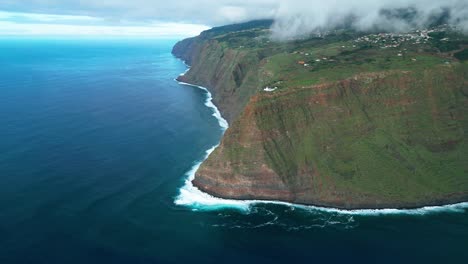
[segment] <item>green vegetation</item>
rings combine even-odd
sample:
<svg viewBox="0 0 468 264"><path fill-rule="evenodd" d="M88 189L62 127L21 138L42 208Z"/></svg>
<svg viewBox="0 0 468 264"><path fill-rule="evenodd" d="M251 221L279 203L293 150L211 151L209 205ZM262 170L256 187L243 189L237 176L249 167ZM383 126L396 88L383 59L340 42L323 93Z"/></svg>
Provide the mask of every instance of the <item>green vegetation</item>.
<svg viewBox="0 0 468 264"><path fill-rule="evenodd" d="M468 49L465 49L461 51L454 54L454 58L455 57L460 60L463 61L467 61L468 59Z"/></svg>
<svg viewBox="0 0 468 264"><path fill-rule="evenodd" d="M467 98L461 92L464 82L468 80L458 72L468 71L467 65L459 65L455 69L442 67L409 73L396 72L378 76L362 76L358 80L330 85L319 89L298 89L295 93L279 92L273 97L264 97L257 105L256 122L265 135L270 131L279 130L279 136L264 138L264 148L268 156L268 164L292 186L298 187L304 182L299 175L312 167L321 175L326 175L321 188L359 195L366 194L399 204L414 202L468 190L467 164L468 150L465 133L468 129L468 122L458 119L463 117L466 106ZM326 191L322 191L324 195L329 195Z"/></svg>
<svg viewBox="0 0 468 264"><path fill-rule="evenodd" d="M404 207L455 202L468 199L468 118L468 67L467 36L447 28L441 27L402 34L383 33L368 34L345 29L294 41L279 42L271 41L268 28L271 22L263 21L226 28L217 28L202 34L202 39L189 40L181 46L196 46L192 70L184 77L187 81L211 87L216 103L231 123L221 145L202 166L197 176L200 181L215 182L210 190L223 197L238 198L282 199L295 202L352 208L373 207ZM229 186L237 192L226 192L226 188L216 191L216 186ZM272 192L258 192L264 186L270 186Z"/></svg>
<svg viewBox="0 0 468 264"><path fill-rule="evenodd" d="M431 38L431 42L433 46L437 48L440 52L448 52L452 51L457 50L459 49L461 45L468 45L468 37L456 32L444 31L440 31L442 32L436 32L428 34Z"/></svg>

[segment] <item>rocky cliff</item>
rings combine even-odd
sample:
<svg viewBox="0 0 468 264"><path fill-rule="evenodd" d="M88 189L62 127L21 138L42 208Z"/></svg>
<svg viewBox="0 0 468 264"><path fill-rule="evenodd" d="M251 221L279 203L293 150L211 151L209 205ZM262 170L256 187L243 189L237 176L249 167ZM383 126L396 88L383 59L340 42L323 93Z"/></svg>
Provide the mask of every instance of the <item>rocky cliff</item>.
<svg viewBox="0 0 468 264"><path fill-rule="evenodd" d="M220 145L202 165L193 183L202 190L220 197L238 199L266 199L349 209L362 208L407 208L468 201L468 148L466 131L468 131L468 63L442 53L430 42L415 46L410 42L393 51L357 42L358 36L345 33L291 43L275 44L261 37L267 26L256 26L224 31L219 34L205 33L198 37L182 41L174 47L174 54L190 63L193 68L180 80L208 87L214 95L215 102L231 124ZM269 86L275 91L266 93L263 88Z"/></svg>
<svg viewBox="0 0 468 264"><path fill-rule="evenodd" d="M218 107L225 118L230 122L240 114L251 96L258 91L258 66L260 63L260 56L256 50L246 49L234 49L227 46L223 41L223 36L228 32L235 32L239 30L254 28L258 30L268 28L272 22L268 20L262 21L255 21L244 24L226 26L212 29L204 32L199 36L181 41L175 45L172 51L174 55L183 60L192 67L187 74L178 78L179 81L186 82L206 87L208 87L213 95L214 102Z"/></svg>

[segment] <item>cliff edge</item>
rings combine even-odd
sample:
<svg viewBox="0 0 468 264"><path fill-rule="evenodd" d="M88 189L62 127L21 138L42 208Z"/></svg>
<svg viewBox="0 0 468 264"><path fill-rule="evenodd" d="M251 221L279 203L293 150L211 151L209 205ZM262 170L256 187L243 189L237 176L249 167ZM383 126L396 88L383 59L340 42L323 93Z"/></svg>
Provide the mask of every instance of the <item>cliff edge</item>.
<svg viewBox="0 0 468 264"><path fill-rule="evenodd" d="M203 191L222 198L275 200L347 209L374 208L408 208L468 201L468 118L468 64L466 58L467 37L446 28L436 28L425 31L400 34L371 34L342 30L301 40L279 43L269 40L270 21L257 21L249 23L217 28L203 33L199 36L179 42L172 52L192 66L190 71L179 80L208 87L213 94L215 102L231 125L225 134L220 145L200 167L193 183Z"/></svg>

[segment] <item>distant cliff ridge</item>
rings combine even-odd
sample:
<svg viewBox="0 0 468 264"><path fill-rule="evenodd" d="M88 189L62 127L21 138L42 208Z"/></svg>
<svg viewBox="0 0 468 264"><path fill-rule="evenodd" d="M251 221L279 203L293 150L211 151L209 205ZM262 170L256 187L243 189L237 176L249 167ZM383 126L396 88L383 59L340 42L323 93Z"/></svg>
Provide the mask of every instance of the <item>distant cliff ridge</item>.
<svg viewBox="0 0 468 264"><path fill-rule="evenodd" d="M284 43L273 43L269 37L269 27L273 21L255 21L249 23L217 28L204 32L198 37L183 40L175 45L172 53L192 66L190 71L179 79L186 82L207 87L212 92L215 103L231 125L219 146L202 165L196 175L194 184L202 190L219 197L237 199L256 199L275 200L348 209L363 208L408 208L468 201L468 118L468 64L465 57L468 38L450 28L440 27L402 34L370 34L346 30L336 30L323 36Z"/></svg>
<svg viewBox="0 0 468 264"><path fill-rule="evenodd" d="M186 39L177 43L173 49L173 54L184 61L192 67L186 75L179 77L179 80L206 87L209 87L214 99L214 102L218 107L225 118L230 122L241 113L250 97L257 92L256 89L258 85L258 66L260 62L258 55L256 51L245 49L230 49L225 47L222 42L222 37L229 32L254 28L262 30L268 29L272 25L272 20L261 20L247 23L214 28L204 32L198 37Z"/></svg>

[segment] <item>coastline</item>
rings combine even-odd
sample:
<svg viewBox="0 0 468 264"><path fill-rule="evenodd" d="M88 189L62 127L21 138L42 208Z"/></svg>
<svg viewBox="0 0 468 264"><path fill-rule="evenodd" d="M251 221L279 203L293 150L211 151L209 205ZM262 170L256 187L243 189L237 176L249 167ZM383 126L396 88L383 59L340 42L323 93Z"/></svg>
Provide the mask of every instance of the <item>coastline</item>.
<svg viewBox="0 0 468 264"><path fill-rule="evenodd" d="M451 212L454 213L462 213L468 210L468 202L464 202L442 205L432 205L410 208L390 208L368 209L344 209L311 205L307 205L271 200L240 200L219 198L202 191L191 182L195 179L195 175L200 166L219 145L219 144L207 150L205 156L200 160L196 161L193 167L185 174L186 178L184 186L180 188L179 193L174 202L176 205L188 207L195 211L210 211L228 208L237 209L245 212L249 212L252 206L262 204L271 204L287 206L296 208L311 212L316 211L352 215L393 215L397 214L410 215L423 215L433 213ZM213 110L213 116L217 119L223 134L229 127L228 123L222 116L219 110L212 101L212 95L208 88L201 86L179 81L174 79L179 84L204 90L207 94L205 105ZM180 60L187 66L187 70L178 76L183 76L190 70L190 66L185 61Z"/></svg>

